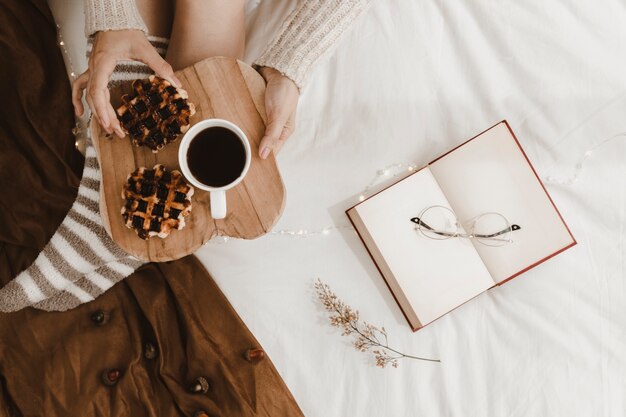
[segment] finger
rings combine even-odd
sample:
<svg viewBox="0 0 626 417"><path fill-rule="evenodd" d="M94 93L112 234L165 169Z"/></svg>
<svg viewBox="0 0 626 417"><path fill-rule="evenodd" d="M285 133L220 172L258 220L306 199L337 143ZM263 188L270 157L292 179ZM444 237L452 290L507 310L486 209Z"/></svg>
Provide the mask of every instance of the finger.
<svg viewBox="0 0 626 417"><path fill-rule="evenodd" d="M82 101L83 92L87 85L89 79L89 75L88 70L80 75L72 84L72 102L75 110L75 114L79 117L83 116L84 111L84 107Z"/></svg>
<svg viewBox="0 0 626 417"><path fill-rule="evenodd" d="M272 149L274 149L283 131L285 124L285 120L271 120L268 125L266 129L265 134L260 143L259 148L259 156L263 159L267 158Z"/></svg>
<svg viewBox="0 0 626 417"><path fill-rule="evenodd" d="M183 86L176 76L170 64L165 61L151 45L133 52L134 54L133 59L136 59L146 64L154 71L156 75L167 80L177 87Z"/></svg>
<svg viewBox="0 0 626 417"><path fill-rule="evenodd" d="M86 99L87 103L91 110L91 114L93 119L98 123L107 134L108 134L112 133L109 127L104 127L104 126L100 118L95 109L95 107L92 98L89 94L87 94Z"/></svg>
<svg viewBox="0 0 626 417"><path fill-rule="evenodd" d="M108 109L110 124L111 129L116 133L118 137L123 138L125 135L121 128L117 115L113 107L109 104ZM107 102L110 103L110 93L108 89L106 91L106 96Z"/></svg>
<svg viewBox="0 0 626 417"><path fill-rule="evenodd" d="M294 112L284 127L278 140L275 145L274 149L274 153L277 154L282 148L288 138L292 135L295 130L295 114Z"/></svg>
<svg viewBox="0 0 626 417"><path fill-rule="evenodd" d="M121 127L118 120L115 112L112 106L108 105L108 115L110 122L110 129L119 137L123 139L125 135L121 129Z"/></svg>
<svg viewBox="0 0 626 417"><path fill-rule="evenodd" d="M296 123L296 111L294 110L290 116L283 131L279 140L283 142L287 140L293 133L295 131Z"/></svg>
<svg viewBox="0 0 626 417"><path fill-rule="evenodd" d="M93 103L90 96L88 95L87 94L86 99L87 103L91 111L92 118L94 118L100 123L99 119L96 113L95 114Z"/></svg>
<svg viewBox="0 0 626 417"><path fill-rule="evenodd" d="M103 127L110 133L112 132L109 128L111 122L109 116L109 110L110 104L107 99L108 84L110 77L114 70L116 65L116 59L107 57L96 61L94 61L94 69L88 88L88 95L90 96L94 106L92 110L96 113L100 120Z"/></svg>
<svg viewBox="0 0 626 417"><path fill-rule="evenodd" d="M91 116L92 123L94 121L99 125L101 126L102 125L97 115L92 111ZM89 97L88 97L86 99L90 108L93 106Z"/></svg>

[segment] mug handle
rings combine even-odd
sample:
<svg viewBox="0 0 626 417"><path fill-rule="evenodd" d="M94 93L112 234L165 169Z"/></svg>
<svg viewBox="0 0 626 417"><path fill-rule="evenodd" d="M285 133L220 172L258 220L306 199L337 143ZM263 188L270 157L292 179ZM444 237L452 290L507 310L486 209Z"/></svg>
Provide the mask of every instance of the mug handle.
<svg viewBox="0 0 626 417"><path fill-rule="evenodd" d="M211 215L213 219L224 219L226 216L227 207L226 204L226 198L225 191L221 190L216 191L210 191L210 207Z"/></svg>

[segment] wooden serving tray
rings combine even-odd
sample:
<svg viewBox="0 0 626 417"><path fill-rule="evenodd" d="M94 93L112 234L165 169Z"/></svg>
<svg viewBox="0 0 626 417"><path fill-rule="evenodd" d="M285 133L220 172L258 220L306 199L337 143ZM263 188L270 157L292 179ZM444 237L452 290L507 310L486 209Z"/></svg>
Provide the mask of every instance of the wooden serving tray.
<svg viewBox="0 0 626 417"><path fill-rule="evenodd" d="M226 192L228 211L225 219L215 220L211 218L209 193L196 188L192 200L192 212L186 219L186 227L181 230L173 230L167 238L152 237L147 240L140 239L134 230L126 228L121 215L121 209L124 203L120 193L128 175L137 168L143 166L150 168L159 163L172 170L179 169L178 154L180 138L175 142L167 145L156 154L146 147L134 147L129 138L107 137L96 122L91 123L91 131L102 173L102 183L100 189L100 210L106 230L115 242L132 255L142 260L163 262L177 259L192 253L211 238L217 236L252 239L269 232L282 213L285 202L285 192L283 183L273 155L262 161L258 156L258 145L264 133L266 118L264 104L265 82L255 70L243 62L223 57L212 57L199 62L175 73L189 95L189 100L196 105L196 113L191 119L192 125L203 119L218 118L229 120L239 126L249 139L252 155L249 171L241 183ZM124 86L125 92L131 91L129 86Z"/></svg>

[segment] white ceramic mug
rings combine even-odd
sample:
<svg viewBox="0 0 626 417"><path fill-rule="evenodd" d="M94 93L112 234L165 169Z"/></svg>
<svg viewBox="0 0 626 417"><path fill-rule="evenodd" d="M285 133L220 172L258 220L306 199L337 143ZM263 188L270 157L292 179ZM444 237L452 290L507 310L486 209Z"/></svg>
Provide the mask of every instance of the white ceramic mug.
<svg viewBox="0 0 626 417"><path fill-rule="evenodd" d="M184 135L181 141L178 154L179 165L184 176L191 184L200 189L210 192L210 202L211 216L215 219L222 219L226 217L227 210L226 197L225 191L234 187L241 182L247 173L250 165L251 157L251 150L249 142L243 131L237 126L231 122L221 119L205 119L192 126ZM196 179L189 169L187 159L187 152L192 141L199 132L212 127L222 127L227 129L234 133L241 141L245 150L245 160L244 167L239 177L227 185L219 187L212 187L203 183Z"/></svg>

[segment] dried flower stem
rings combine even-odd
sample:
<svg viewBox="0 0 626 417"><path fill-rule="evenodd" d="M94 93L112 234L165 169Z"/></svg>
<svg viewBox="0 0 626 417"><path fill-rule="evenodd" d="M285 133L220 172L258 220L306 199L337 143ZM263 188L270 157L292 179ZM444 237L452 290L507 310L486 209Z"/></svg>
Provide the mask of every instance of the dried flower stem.
<svg viewBox="0 0 626 417"><path fill-rule="evenodd" d="M353 309L338 298L331 290L329 286L318 279L315 283L315 287L319 300L330 314L329 318L332 326L343 328L342 336L354 336L353 346L358 350L362 352L370 351L374 354L377 366L383 368L387 365L397 368L399 359L407 358L412 359L434 362L440 362L440 360L420 357L406 354L394 349L389 346L387 333L384 327L379 328L368 323L359 321L359 312ZM384 342L379 339L380 336L384 337Z"/></svg>

